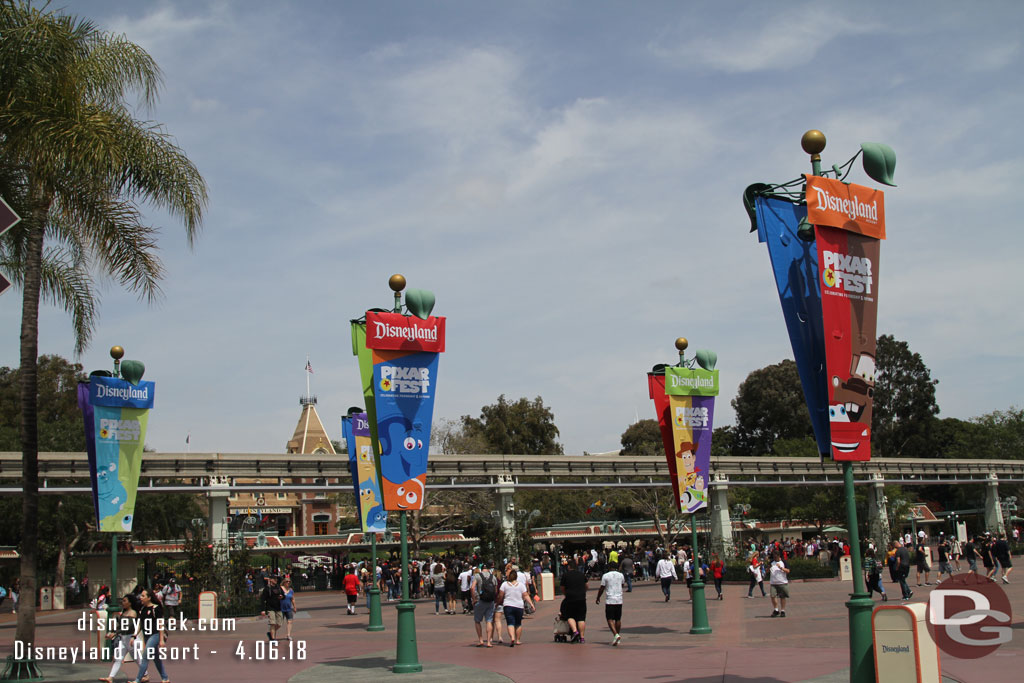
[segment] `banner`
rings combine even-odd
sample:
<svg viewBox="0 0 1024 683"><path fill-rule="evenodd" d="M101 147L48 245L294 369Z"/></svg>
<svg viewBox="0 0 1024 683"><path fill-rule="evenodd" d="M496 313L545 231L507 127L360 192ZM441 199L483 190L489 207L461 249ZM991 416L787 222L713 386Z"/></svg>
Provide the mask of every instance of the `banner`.
<svg viewBox="0 0 1024 683"><path fill-rule="evenodd" d="M784 316L819 452L825 454L831 453L824 330L822 319L821 289L818 265L818 251L815 243L802 240L797 233L801 218L806 217L806 208L780 199L757 197L755 204L759 242L767 244Z"/></svg>
<svg viewBox="0 0 1024 683"><path fill-rule="evenodd" d="M153 405L155 386L153 382L140 381L137 386L118 378L93 375L87 385L79 384L79 404L83 411L89 455L94 507L99 531L122 533L131 531L149 410Z"/></svg>
<svg viewBox="0 0 1024 683"><path fill-rule="evenodd" d="M674 495L674 499L679 505L680 499L680 493L671 416L669 397L666 391L666 374L648 372L649 396L655 403L655 408L662 439Z"/></svg>
<svg viewBox="0 0 1024 683"><path fill-rule="evenodd" d="M373 364L373 381L384 504L385 510L401 510L422 509L424 502L427 462L439 356L437 352L413 352L374 350L372 354Z"/></svg>
<svg viewBox="0 0 1024 683"><path fill-rule="evenodd" d="M342 417L342 427L348 450L350 470L355 491L356 504L363 533L381 533L386 531L387 514L383 509L383 500L371 442L367 413L359 413L349 417Z"/></svg>
<svg viewBox="0 0 1024 683"><path fill-rule="evenodd" d="M878 239L885 239L884 192L876 189L823 177L805 174L807 182L806 198L809 222L816 226L821 225L831 226Z"/></svg>
<svg viewBox="0 0 1024 683"><path fill-rule="evenodd" d="M692 513L707 507L707 494L710 482L710 458L713 424L714 396L694 396L670 395L669 399L676 475L680 510Z"/></svg>
<svg viewBox="0 0 1024 683"><path fill-rule="evenodd" d="M431 316L424 320L416 317L390 312L367 311L366 316L366 346L371 349L388 350L421 351L444 352L446 318Z"/></svg>
<svg viewBox="0 0 1024 683"><path fill-rule="evenodd" d="M666 378L665 393L672 395L684 395L717 396L719 392L719 374L717 370L706 370L699 368L689 368L670 366L666 369Z"/></svg>
<svg viewBox="0 0 1024 683"><path fill-rule="evenodd" d="M838 228L818 225L815 229L822 296L822 308L825 342L831 451L834 460L866 461L870 459L872 403L875 375L877 291L880 240Z"/></svg>

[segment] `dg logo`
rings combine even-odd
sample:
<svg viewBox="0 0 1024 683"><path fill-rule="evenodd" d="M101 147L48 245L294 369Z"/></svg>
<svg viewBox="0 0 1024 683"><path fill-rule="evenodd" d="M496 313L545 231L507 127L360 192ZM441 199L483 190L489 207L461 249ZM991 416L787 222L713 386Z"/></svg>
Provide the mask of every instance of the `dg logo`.
<svg viewBox="0 0 1024 683"><path fill-rule="evenodd" d="M1009 598L1000 586L992 579L972 573L953 575L934 588L929 598L926 619L929 632L940 649L947 654L960 658L971 659L983 657L992 653L1002 644L1010 642L1012 638L1012 613Z"/></svg>

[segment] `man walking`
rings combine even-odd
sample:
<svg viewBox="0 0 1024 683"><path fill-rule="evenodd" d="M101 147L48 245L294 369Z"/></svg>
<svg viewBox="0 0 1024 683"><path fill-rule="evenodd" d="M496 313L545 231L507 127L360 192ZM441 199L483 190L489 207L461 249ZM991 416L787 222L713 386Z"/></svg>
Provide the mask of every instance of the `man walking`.
<svg viewBox="0 0 1024 683"><path fill-rule="evenodd" d="M950 551L950 546L942 531L940 532L937 550L939 567L938 572L938 582L941 582L943 573L949 574L950 578L953 574L952 566L949 561Z"/></svg>
<svg viewBox="0 0 1024 683"><path fill-rule="evenodd" d="M632 579L635 569L633 560L630 554L624 554L624 555L621 561L621 570L626 582L626 592L631 592L632 588Z"/></svg>
<svg viewBox="0 0 1024 683"><path fill-rule="evenodd" d="M675 577L675 569L671 561L662 555L657 564L655 571L655 577L660 580L663 593L665 597L665 602L669 602L672 582Z"/></svg>
<svg viewBox="0 0 1024 683"><path fill-rule="evenodd" d="M485 561L480 572L474 576L470 584L470 599L473 604L474 623L478 639L477 647L492 647L492 641L494 626L495 601L498 590L498 585L493 575L490 562Z"/></svg>
<svg viewBox="0 0 1024 683"><path fill-rule="evenodd" d="M571 642L585 643L585 624L587 607L586 600L587 578L577 567L575 561L569 560L569 570L562 575L561 581L564 597L560 608L561 618L566 621L572 632Z"/></svg>
<svg viewBox="0 0 1024 683"><path fill-rule="evenodd" d="M463 604L463 614L468 614L472 609L471 586L473 579L473 573L472 568L468 563L465 564L462 572L458 575L460 594Z"/></svg>
<svg viewBox="0 0 1024 683"><path fill-rule="evenodd" d="M996 562L1002 569L1001 581L1005 584L1009 584L1008 576L1012 570L1012 562L1010 556L1010 549L1004 534L1000 533L996 537L997 540L992 544L992 554Z"/></svg>
<svg viewBox="0 0 1024 683"><path fill-rule="evenodd" d="M284 616L281 607L281 600L285 597L283 591L278 585L276 576L270 575L267 579L267 584L261 593L261 598L263 605L263 610L260 616L267 616L269 629L266 635L269 640L277 640L277 632L279 628L284 622Z"/></svg>
<svg viewBox="0 0 1024 683"><path fill-rule="evenodd" d="M620 639L623 599L623 585L625 581L624 575L617 570L617 562L609 562L607 571L602 577L595 604L600 604L602 594L606 594L605 616L613 637L612 646L618 646Z"/></svg>
<svg viewBox="0 0 1024 683"><path fill-rule="evenodd" d="M769 569L770 573L770 597L773 607L772 617L786 617L786 602L789 597L788 586L788 575L790 570L782 559L779 551L773 551L772 562Z"/></svg>
<svg viewBox="0 0 1024 683"><path fill-rule="evenodd" d="M896 564L895 569L896 577L901 589L902 598L905 602L912 597L913 593L907 583L907 579L910 571L910 554L905 544L896 540L897 549L895 555L895 560Z"/></svg>
<svg viewBox="0 0 1024 683"><path fill-rule="evenodd" d="M346 574L343 579L342 584L347 602L346 608L349 615L356 615L356 605L361 582L356 574L356 569L354 565L346 565Z"/></svg>

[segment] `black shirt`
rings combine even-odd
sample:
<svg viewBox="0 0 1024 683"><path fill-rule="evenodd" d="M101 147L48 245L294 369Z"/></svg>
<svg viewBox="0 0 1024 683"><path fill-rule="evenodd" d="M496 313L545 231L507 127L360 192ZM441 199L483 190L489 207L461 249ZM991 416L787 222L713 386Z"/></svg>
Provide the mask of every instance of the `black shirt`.
<svg viewBox="0 0 1024 683"><path fill-rule="evenodd" d="M1007 543L1004 539L999 539L992 545L992 555L1003 561L1009 557L1009 547Z"/></svg>
<svg viewBox="0 0 1024 683"><path fill-rule="evenodd" d="M938 555L938 559L939 563L948 561L948 543L943 542L938 545L937 549Z"/></svg>
<svg viewBox="0 0 1024 683"><path fill-rule="evenodd" d="M902 546L896 552L896 556L899 560L899 570L908 570L910 566L910 559L909 552L905 546Z"/></svg>
<svg viewBox="0 0 1024 683"><path fill-rule="evenodd" d="M161 605L157 603L153 603L147 607L144 607L139 614L141 621L141 631L143 639L146 640L157 632L157 621L163 618L163 609Z"/></svg>
<svg viewBox="0 0 1024 683"><path fill-rule="evenodd" d="M263 602L264 610L268 612L273 611L281 611L281 600L284 596L283 590L277 585L272 586L268 585L261 593L261 598Z"/></svg>
<svg viewBox="0 0 1024 683"><path fill-rule="evenodd" d="M967 542L962 545L962 552L964 556L969 560L976 560L975 548L972 542Z"/></svg>
<svg viewBox="0 0 1024 683"><path fill-rule="evenodd" d="M571 600L586 600L586 587L587 581L585 576L579 570L571 570L564 573L561 578L561 584L563 588L563 593L566 599Z"/></svg>

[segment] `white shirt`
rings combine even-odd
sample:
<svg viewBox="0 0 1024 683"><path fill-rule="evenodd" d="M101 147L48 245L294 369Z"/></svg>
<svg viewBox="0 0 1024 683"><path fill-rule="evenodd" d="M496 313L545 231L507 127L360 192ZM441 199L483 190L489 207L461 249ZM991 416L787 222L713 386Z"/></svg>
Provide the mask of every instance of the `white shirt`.
<svg viewBox="0 0 1024 683"><path fill-rule="evenodd" d="M527 591L526 586L518 581L513 584L506 581L500 586L500 591L504 593L503 605L507 607L512 607L525 608L523 596Z"/></svg>
<svg viewBox="0 0 1024 683"><path fill-rule="evenodd" d="M459 574L460 588L463 591L469 591L472 580L473 575L471 569L467 569Z"/></svg>
<svg viewBox="0 0 1024 683"><path fill-rule="evenodd" d="M783 561L779 560L771 564L770 571L770 583L773 585L781 585L788 584L788 576L785 570L785 565Z"/></svg>
<svg viewBox="0 0 1024 683"><path fill-rule="evenodd" d="M605 590L605 600L607 605L619 605L623 604L623 587L625 580L624 576L620 571L612 570L603 575L601 581L601 585Z"/></svg>
<svg viewBox="0 0 1024 683"><path fill-rule="evenodd" d="M663 558L658 561L655 572L657 578L675 578L675 571L672 563L667 559Z"/></svg>

